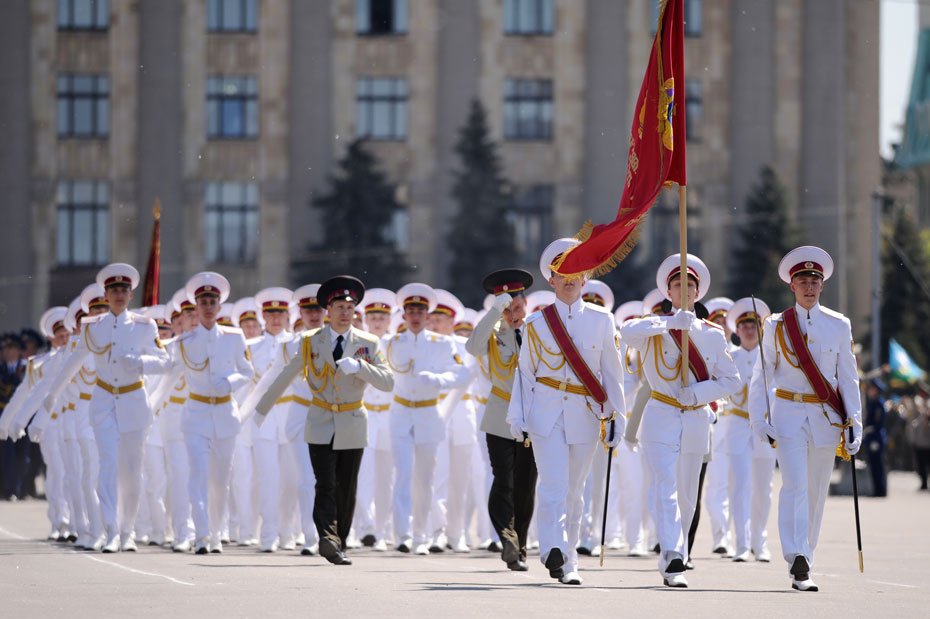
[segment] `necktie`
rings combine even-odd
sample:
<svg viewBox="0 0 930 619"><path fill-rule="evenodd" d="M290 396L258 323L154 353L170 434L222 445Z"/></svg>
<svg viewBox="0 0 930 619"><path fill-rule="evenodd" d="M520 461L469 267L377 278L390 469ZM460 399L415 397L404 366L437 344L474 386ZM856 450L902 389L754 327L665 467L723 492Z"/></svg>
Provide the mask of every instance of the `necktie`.
<svg viewBox="0 0 930 619"><path fill-rule="evenodd" d="M522 336L519 328L518 328L514 330L515 337L518 349L522 348Z"/></svg>
<svg viewBox="0 0 930 619"><path fill-rule="evenodd" d="M343 342L344 338L341 334L337 338L336 345L333 351L333 355L334 361L338 361L342 357L343 351Z"/></svg>

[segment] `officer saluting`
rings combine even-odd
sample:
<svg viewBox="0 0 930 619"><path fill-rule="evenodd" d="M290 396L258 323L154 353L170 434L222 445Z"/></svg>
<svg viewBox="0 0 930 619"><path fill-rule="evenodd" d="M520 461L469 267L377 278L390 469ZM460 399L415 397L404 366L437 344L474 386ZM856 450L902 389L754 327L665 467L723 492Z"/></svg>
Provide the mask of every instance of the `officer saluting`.
<svg viewBox="0 0 930 619"><path fill-rule="evenodd" d="M779 531L784 559L789 563L792 588L802 591L818 591L810 576L835 454L838 450L853 455L858 451L862 438L861 408L858 374L849 319L841 314L821 306L819 300L825 281L832 275L834 264L828 253L819 247L803 246L790 251L779 264L779 275L795 294L796 303L780 314L773 314L764 322L761 355L754 368L749 397L749 411L752 430L762 440L777 439L777 458L782 471L782 486L779 498ZM853 439L847 444L845 428L852 426ZM775 398L769 403L767 388L775 388Z"/></svg>
<svg viewBox="0 0 930 619"><path fill-rule="evenodd" d="M504 269L489 274L483 281L484 290L495 296L493 304L475 327L466 344L466 351L476 357L487 356L491 385L480 429L486 433L487 448L493 476L488 502L488 510L492 524L501 540L502 546L501 558L512 571L526 571L527 533L533 512L537 475L536 465L531 444L512 438L506 418L516 373L517 362L523 341L522 327L526 311L526 291L533 283L533 275L521 269Z"/></svg>
<svg viewBox="0 0 930 619"><path fill-rule="evenodd" d="M613 436L606 444L616 446L623 434L626 418L622 385L623 373L612 314L581 299L584 278L568 278L551 271L551 266L563 253L579 242L564 237L553 242L541 253L540 270L555 291L555 302L527 318L523 345L519 354L517 386L513 390L507 418L514 439L522 440L525 431L532 442L539 478L537 519L539 528L540 558L552 577L565 584L580 585L583 581L578 572L577 548L584 506L583 491L598 443L599 430L603 436L607 420L616 414Z"/></svg>
<svg viewBox="0 0 930 619"><path fill-rule="evenodd" d="M286 366L277 361L262 379L246 402L262 397L255 406L257 414L265 415L293 381L306 379L314 396L307 412L305 435L316 483L313 517L320 539L319 553L335 565L351 565L351 560L345 556L346 540L350 530L355 507L357 478L364 448L368 441L367 415L362 400L366 385L371 384L385 392L393 389L393 377L381 353L378 338L351 325L355 307L364 295L365 289L361 281L351 276L338 276L321 284L317 296L329 310L330 325L308 331L295 340L299 347Z"/></svg>

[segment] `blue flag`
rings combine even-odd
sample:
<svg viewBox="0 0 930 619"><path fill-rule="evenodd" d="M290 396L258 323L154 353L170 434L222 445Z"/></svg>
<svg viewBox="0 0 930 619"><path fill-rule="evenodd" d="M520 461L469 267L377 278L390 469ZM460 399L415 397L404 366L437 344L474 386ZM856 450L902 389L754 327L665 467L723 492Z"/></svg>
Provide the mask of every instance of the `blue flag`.
<svg viewBox="0 0 930 619"><path fill-rule="evenodd" d="M913 384L922 379L926 376L926 372L919 367L908 354L904 348L895 340L891 339L889 343L889 353L891 373L891 382L896 383Z"/></svg>

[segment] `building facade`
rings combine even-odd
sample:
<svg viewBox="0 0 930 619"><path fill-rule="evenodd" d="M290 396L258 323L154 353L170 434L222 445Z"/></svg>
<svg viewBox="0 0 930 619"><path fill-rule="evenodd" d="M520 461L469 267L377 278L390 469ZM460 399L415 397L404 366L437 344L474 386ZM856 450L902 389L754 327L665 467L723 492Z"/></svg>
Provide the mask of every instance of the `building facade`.
<svg viewBox="0 0 930 619"><path fill-rule="evenodd" d="M416 278L438 286L449 286L444 239L456 207L449 194L457 157L452 150L472 99L483 101L515 198L516 246L528 268L549 239L575 233L586 220L610 221L619 201L633 109L649 54L656 15L655 0L9 0L0 8L0 83L5 87L0 106L0 186L5 198L0 264L0 322L6 329L32 323L47 305L70 301L103 262L126 261L144 268L156 196L162 202L163 299L197 270L215 269L229 276L236 296L270 285L297 285L291 274L311 256L321 230L309 201L327 189L325 178L350 141L365 136L406 206L395 236L416 268ZM870 290L870 194L879 183L878 130L878 2L831 0L685 0L690 246L724 282L731 243L746 195L763 165L772 165L789 191L794 216L806 241L821 245L838 257L838 273L825 292L825 302L860 319L867 315ZM628 259L650 266L677 249L677 200L665 195L644 224L641 243Z"/></svg>

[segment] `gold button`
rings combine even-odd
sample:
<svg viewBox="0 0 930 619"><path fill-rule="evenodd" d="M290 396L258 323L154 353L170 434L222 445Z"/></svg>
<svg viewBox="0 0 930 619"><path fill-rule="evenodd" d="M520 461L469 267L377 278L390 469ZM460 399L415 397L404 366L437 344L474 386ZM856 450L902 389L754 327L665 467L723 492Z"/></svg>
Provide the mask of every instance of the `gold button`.
<svg viewBox="0 0 930 619"><path fill-rule="evenodd" d="M564 395L563 400L567 400L568 399L566 395L565 397Z"/></svg>

